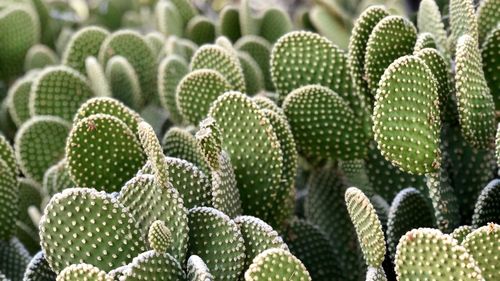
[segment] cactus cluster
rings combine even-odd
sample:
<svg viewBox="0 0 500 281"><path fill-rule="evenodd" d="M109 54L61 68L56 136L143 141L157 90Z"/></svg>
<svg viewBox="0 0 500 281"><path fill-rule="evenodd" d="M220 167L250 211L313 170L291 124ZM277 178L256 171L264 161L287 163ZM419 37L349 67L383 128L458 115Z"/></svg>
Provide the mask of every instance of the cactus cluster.
<svg viewBox="0 0 500 281"><path fill-rule="evenodd" d="M269 281L402 281L429 280L500 281L500 1L494 0L351 1L347 0L288 1L236 0L199 1L189 0L96 0L92 1L0 0L0 281L155 281Z"/></svg>

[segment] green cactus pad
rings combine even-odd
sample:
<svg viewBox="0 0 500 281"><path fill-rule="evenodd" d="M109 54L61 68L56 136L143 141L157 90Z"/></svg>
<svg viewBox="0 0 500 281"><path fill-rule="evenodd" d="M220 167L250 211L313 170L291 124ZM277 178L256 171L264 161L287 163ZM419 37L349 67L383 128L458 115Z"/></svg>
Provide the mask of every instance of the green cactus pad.
<svg viewBox="0 0 500 281"><path fill-rule="evenodd" d="M348 61L353 81L354 90L361 96L371 103L373 99L373 95L370 93L367 82L365 78L365 53L370 34L377 23L385 17L389 15L383 6L371 6L364 11L355 22L349 42L349 49Z"/></svg>
<svg viewBox="0 0 500 281"><path fill-rule="evenodd" d="M245 245L241 234L236 224L225 214L215 209L207 207L197 207L189 210L189 251L190 255L194 254L200 256L205 262L216 280L236 280L244 268L245 256Z"/></svg>
<svg viewBox="0 0 500 281"><path fill-rule="evenodd" d="M431 33L425 32L418 34L418 35L414 48L414 53L418 52L426 48L437 49L437 46L434 37Z"/></svg>
<svg viewBox="0 0 500 281"><path fill-rule="evenodd" d="M426 175L427 179L427 185L430 199L434 208L434 212L437 223L437 227L442 231L446 233L450 232L460 224L460 216L458 200L451 184L451 180L447 172L444 168L441 168L439 172L435 173L430 173Z"/></svg>
<svg viewBox="0 0 500 281"><path fill-rule="evenodd" d="M489 224L479 228L468 234L462 244L472 256L477 263L485 280L498 280L500 277L500 273L498 270L498 265L499 255L497 250L500 246L500 227L498 224L490 223Z"/></svg>
<svg viewBox="0 0 500 281"><path fill-rule="evenodd" d="M238 52L238 57L244 74L245 80L246 90L248 94L252 96L256 94L264 88L264 77L262 72L259 66L256 62L250 55L245 52Z"/></svg>
<svg viewBox="0 0 500 281"><path fill-rule="evenodd" d="M75 264L84 262L95 266L104 271L108 271L128 263L137 255L145 249L145 245L131 213L112 196L103 192L99 192L94 189L80 188L70 188L52 197L46 208L45 213L40 222L40 236L42 248L48 262L53 270L58 273L66 267Z"/></svg>
<svg viewBox="0 0 500 281"><path fill-rule="evenodd" d="M469 234L473 231L474 231L474 228L468 225L464 225L455 229L450 235L453 239L454 238L460 245L462 242L466 237Z"/></svg>
<svg viewBox="0 0 500 281"><path fill-rule="evenodd" d="M451 32L449 36L449 45L453 51L458 45L458 41L460 37L467 34L471 36L476 43L479 39L478 34L478 25L473 0L450 0L449 7L449 24Z"/></svg>
<svg viewBox="0 0 500 281"><path fill-rule="evenodd" d="M85 63L85 67L87 76L89 80L89 83L95 95L99 97L110 97L112 93L108 82L105 75L103 68L99 63L96 58L91 56L86 58Z"/></svg>
<svg viewBox="0 0 500 281"><path fill-rule="evenodd" d="M169 181L168 164L163 153L163 151L159 141L152 127L147 123L148 122L143 121L138 124L138 132L139 140L144 151L147 157L152 169L152 173L155 177L155 180L162 186L169 186Z"/></svg>
<svg viewBox="0 0 500 281"><path fill-rule="evenodd" d="M19 201L17 203L19 212L18 221L23 223L27 226L34 228L37 226L34 223L29 214L29 208L33 206L33 207L40 208L42 205L43 195L41 185L34 181L30 179L19 177L18 182ZM12 211L8 215L12 216ZM15 214L13 217L16 217Z"/></svg>
<svg viewBox="0 0 500 281"><path fill-rule="evenodd" d="M141 175L133 178L125 184L120 193L118 199L129 211L139 226L142 233L143 239L146 239L151 223L157 220L162 220L165 224L172 234L172 243L168 251L171 254L179 261L184 260L186 252L188 231L187 210L184 208L182 199L177 191L171 185L163 186L158 184L153 176L149 175Z"/></svg>
<svg viewBox="0 0 500 281"><path fill-rule="evenodd" d="M87 57L92 56L97 57L101 46L105 39L109 36L109 32L102 28L95 26L89 26L81 29L72 35L70 40L67 44L62 59L62 63L77 70L81 73L85 73L85 61Z"/></svg>
<svg viewBox="0 0 500 281"><path fill-rule="evenodd" d="M350 73L347 63L347 55L327 39L317 34L304 31L296 31L287 34L278 40L272 49L271 62L271 75L281 102L294 90L302 86L311 85L320 85L329 88L351 103L353 98L358 97L351 94L351 84Z"/></svg>
<svg viewBox="0 0 500 281"><path fill-rule="evenodd" d="M498 77L498 70L500 67L498 60L498 55L500 52L500 25L490 33L483 44L481 50L482 60L483 64L482 65L486 81L490 89L494 99L496 109L500 111L500 80Z"/></svg>
<svg viewBox="0 0 500 281"><path fill-rule="evenodd" d="M477 39L468 35L464 35L458 39L456 50L456 72L455 74L457 103L462 134L468 143L473 146L479 148L488 148L493 145L495 130L495 105L490 90L487 85L481 65L481 58L477 44Z"/></svg>
<svg viewBox="0 0 500 281"><path fill-rule="evenodd" d="M7 96L7 104L10 116L18 128L23 123L28 120L31 116L29 108L29 102L31 87L36 76L35 72L18 79L9 89Z"/></svg>
<svg viewBox="0 0 500 281"><path fill-rule="evenodd" d="M157 31L151 31L144 36L144 38L150 47L153 51L153 55L157 58L158 58L163 55L163 51L164 45L166 41L166 37L161 33Z"/></svg>
<svg viewBox="0 0 500 281"><path fill-rule="evenodd" d="M41 115L50 115L60 117L68 121L72 121L74 115L77 111L81 104L94 95L92 90L86 78L76 71L66 66L57 66L49 67L39 73L32 86L29 103L30 116Z"/></svg>
<svg viewBox="0 0 500 281"><path fill-rule="evenodd" d="M279 8L268 8L262 16L259 32L261 36L271 43L275 43L280 37L293 30L293 25L289 16L287 12Z"/></svg>
<svg viewBox="0 0 500 281"><path fill-rule="evenodd" d="M282 109L270 98L262 94L259 94L259 95L252 97L252 100L262 109L260 110L264 110L266 109L274 112L284 117L284 114Z"/></svg>
<svg viewBox="0 0 500 281"><path fill-rule="evenodd" d="M25 58L24 63L24 70L27 71L34 69L40 69L46 66L54 65L58 63L58 58L55 52L47 46L39 44L35 44L28 51Z"/></svg>
<svg viewBox="0 0 500 281"><path fill-rule="evenodd" d="M271 78L270 69L270 57L272 48L271 44L264 39L258 36L252 35L248 35L239 39L235 44L235 48L240 51L248 53L255 61L259 66L263 74L265 82L265 88L268 90L274 90L274 86Z"/></svg>
<svg viewBox="0 0 500 281"><path fill-rule="evenodd" d="M364 195L362 191L352 186L351 188L347 189L345 195L346 203L349 214L354 225L358 236L358 239L366 261L369 266L376 267L381 266L386 252L385 247L384 233L383 233L381 224L373 206L366 195Z"/></svg>
<svg viewBox="0 0 500 281"><path fill-rule="evenodd" d="M346 182L348 186L355 186L361 189L367 196L372 197L374 193L374 191L368 178L365 162L364 160L354 159L355 160L341 161L340 160L338 168L344 174Z"/></svg>
<svg viewBox="0 0 500 281"><path fill-rule="evenodd" d="M182 39L175 36L170 36L167 40L165 46L165 54L168 56L172 55L176 55L183 58L186 62L189 62L197 49L199 49L197 45L191 41L187 39Z"/></svg>
<svg viewBox="0 0 500 281"><path fill-rule="evenodd" d="M374 137L383 156L404 171L416 174L421 174L433 171L439 168L440 151L439 146L439 130L440 126L439 105L439 99L436 83L431 72L423 61L413 56L405 56L394 61L386 70L380 81L373 113L373 124ZM414 95L408 95L413 92L418 93Z"/></svg>
<svg viewBox="0 0 500 281"><path fill-rule="evenodd" d="M21 3L6 5L0 12L0 40L2 44L0 47L0 76L1 79L8 79L21 73L23 69L23 62L26 54L31 46L35 44L39 39L40 33L40 29L36 13L28 3L25 4Z"/></svg>
<svg viewBox="0 0 500 281"><path fill-rule="evenodd" d="M205 45L198 49L193 56L190 66L191 70L204 69L211 69L217 71L225 77L231 86L231 88L245 93L245 81L243 71L237 57L232 54L231 51L227 50L222 47L215 45Z"/></svg>
<svg viewBox="0 0 500 281"><path fill-rule="evenodd" d="M216 35L216 27L213 21L204 16L198 15L191 19L188 23L186 27L186 33L187 37L191 39L195 43L199 45L207 44L214 42Z"/></svg>
<svg viewBox="0 0 500 281"><path fill-rule="evenodd" d="M109 83L113 97L119 100L131 108L137 110L143 105L143 99L137 74L131 64L122 56L113 56L107 63L105 70L105 76Z"/></svg>
<svg viewBox="0 0 500 281"><path fill-rule="evenodd" d="M194 17L198 14L198 12L192 3L188 0L170 0L175 6L176 7L184 22L184 24L186 24Z"/></svg>
<svg viewBox="0 0 500 281"><path fill-rule="evenodd" d="M15 231L15 222L17 218L19 211L18 205L19 199L19 189L17 180L14 173L6 163L6 162L0 159L0 206L0 240L9 240Z"/></svg>
<svg viewBox="0 0 500 281"><path fill-rule="evenodd" d="M180 81L189 71L188 66L184 59L182 57L175 55L171 55L162 60L159 67L158 80L159 94L162 105L169 113L169 119L176 124L182 123L182 116L177 106L176 89Z"/></svg>
<svg viewBox="0 0 500 281"><path fill-rule="evenodd" d="M302 262L286 250L276 248L272 248L261 253L255 258L250 266L245 273L245 281L262 281L271 279L272 280L303 281L312 281L311 277Z"/></svg>
<svg viewBox="0 0 500 281"><path fill-rule="evenodd" d="M79 186L91 186L101 190L105 190L110 192L116 191L144 165L146 158L140 145L133 132L126 124L116 117L105 114L96 114L82 119L74 125L66 143L66 154L69 173L73 181Z"/></svg>
<svg viewBox="0 0 500 281"><path fill-rule="evenodd" d="M127 30L122 30L116 32L111 35L103 42L99 52L99 60L102 65L106 65L111 58L116 55L122 56L127 59L134 69L139 78L140 86L146 100L152 99L157 90L155 72L157 68L156 63L156 59L152 50L142 36L138 32Z"/></svg>
<svg viewBox="0 0 500 281"><path fill-rule="evenodd" d="M366 48L365 59L365 76L372 94L375 95L379 85L379 81L384 73L384 70L395 60L403 56L411 54L417 38L416 29L410 21L400 16L387 16L379 21L373 29L369 37Z"/></svg>
<svg viewBox="0 0 500 281"><path fill-rule="evenodd" d="M150 247L156 252L161 253L165 253L169 249L172 242L172 236L171 232L162 220L156 220L150 225L148 233L148 240Z"/></svg>
<svg viewBox="0 0 500 281"><path fill-rule="evenodd" d="M42 251L40 251L33 257L27 266L26 270L24 274L23 281L55 281L57 276L52 270L46 260L44 255Z"/></svg>
<svg viewBox="0 0 500 281"><path fill-rule="evenodd" d="M220 12L219 26L220 30L220 34L226 37L232 41L232 42L236 42L241 36L241 30L239 21L240 21L239 13L238 8L230 5L225 5Z"/></svg>
<svg viewBox="0 0 500 281"><path fill-rule="evenodd" d="M345 160L362 158L364 151L364 135L361 126L355 120L355 115L345 100L344 100L336 93L328 88L317 85L311 85L299 88L293 91L288 95L283 104L283 109L289 123L296 142L298 151L303 155L308 157L334 159L334 160L341 159Z"/></svg>
<svg viewBox="0 0 500 281"><path fill-rule="evenodd" d="M25 270L31 259L30 255L23 245L16 237L10 239L4 240L0 240L0 272L4 274L7 279L5 280L16 281L22 281Z"/></svg>
<svg viewBox="0 0 500 281"><path fill-rule="evenodd" d="M342 274L346 280L358 280L364 276L363 264L355 230L348 213L344 195L346 188L342 180L342 176L338 171L328 167L323 167L312 172L307 183L308 192L305 201L305 216L308 221L318 226L320 230L324 232L327 238L333 245L335 254L338 258L339 267L342 271Z"/></svg>
<svg viewBox="0 0 500 281"><path fill-rule="evenodd" d="M442 233L439 230L426 228L422 228L409 231L402 237L398 245L395 261L395 269L399 280L436 280L445 276L449 278L466 281L473 280L484 280L481 275L481 271L476 262L463 246L458 245L457 241L450 236ZM421 257L415 260L415 256Z"/></svg>
<svg viewBox="0 0 500 281"><path fill-rule="evenodd" d="M161 253L153 251L150 251L139 254L123 271L123 275L119 279L124 281L157 280L162 280L166 281L175 280L182 281L186 280L185 274L177 260L168 253Z"/></svg>
<svg viewBox="0 0 500 281"><path fill-rule="evenodd" d="M51 167L46 171L44 175L43 186L43 190L45 194L51 196L67 188L74 187L75 185L71 179L68 170L65 158L59 162Z"/></svg>
<svg viewBox="0 0 500 281"><path fill-rule="evenodd" d="M205 263L199 256L193 255L191 256L190 256L187 262L187 279L190 281L213 281L214 279L212 275L210 273L209 269Z"/></svg>
<svg viewBox="0 0 500 281"><path fill-rule="evenodd" d="M0 160L1 160L5 163L7 168L9 172L11 172L13 176L17 175L18 171L18 166L17 166L15 153L13 148L10 144L8 140L4 137L4 135L0 133Z"/></svg>
<svg viewBox="0 0 500 281"><path fill-rule="evenodd" d="M195 135L198 145L199 150L201 151L208 166L213 170L218 170L220 167L220 157L222 150L222 145L221 132L214 119L209 117L203 120L200 124L200 129Z"/></svg>
<svg viewBox="0 0 500 281"><path fill-rule="evenodd" d="M242 35L258 34L260 26L260 19L255 15L254 14L250 6L250 4L251 0L243 0L240 2L239 11L239 18L241 31Z"/></svg>
<svg viewBox="0 0 500 281"><path fill-rule="evenodd" d="M104 271L90 264L81 263L79 264L73 264L65 268L59 273L57 277L57 281L85 281L89 280L102 281L112 281L113 279L107 275Z"/></svg>
<svg viewBox="0 0 500 281"><path fill-rule="evenodd" d="M45 171L64 157L64 147L71 125L61 118L50 116L36 116L26 121L16 134L15 143L16 158L24 175L34 180L39 183L42 183Z"/></svg>
<svg viewBox="0 0 500 281"><path fill-rule="evenodd" d="M289 249L283 240L275 230L269 225L267 223L256 217L250 216L239 216L234 219L234 221L237 225L245 243L245 264L244 268L248 268L256 256L265 250L272 248L281 248L287 250Z"/></svg>
<svg viewBox="0 0 500 281"><path fill-rule="evenodd" d="M213 104L209 112L209 116L215 119L221 131L223 147L228 153L231 159L239 189L244 213L256 216L266 221L272 217L271 209L275 202L273 195L280 189L279 183L282 175L283 160L279 142L270 122L251 99L239 92L228 92L218 98ZM259 169L252 168L259 167Z"/></svg>
<svg viewBox="0 0 500 281"><path fill-rule="evenodd" d="M394 199L390 208L387 229L387 247L393 261L396 254L396 248L401 237L409 231L415 228L424 227L434 227L435 225L434 211L429 205L427 200L417 189L409 187L411 188L402 189Z"/></svg>
<svg viewBox="0 0 500 281"><path fill-rule="evenodd" d="M500 180L496 179L489 183L481 192L478 198L475 206L474 213L472 219L472 225L474 228L478 228L487 224L488 223L492 223L500 224Z"/></svg>
<svg viewBox="0 0 500 281"><path fill-rule="evenodd" d="M177 107L185 120L192 124L197 124L205 118L212 103L222 94L232 89L231 85L219 72L208 69L201 69L188 73L178 84L176 93Z"/></svg>
<svg viewBox="0 0 500 281"><path fill-rule="evenodd" d="M336 255L330 241L326 237L324 233L320 231L318 227L305 220L299 219L293 219L287 226L284 234L284 238L292 254L302 261L309 272L313 280L323 281L334 280L342 280L342 271L340 270Z"/></svg>
<svg viewBox="0 0 500 281"><path fill-rule="evenodd" d="M486 0L482 1L477 9L477 19L479 35L479 42L482 43L494 29L498 29L498 19L500 15L500 3L494 0Z"/></svg>
<svg viewBox="0 0 500 281"><path fill-rule="evenodd" d="M384 269L381 267L377 268L371 267L369 267L367 271L366 277L366 281L387 281L387 278Z"/></svg>
<svg viewBox="0 0 500 281"><path fill-rule="evenodd" d="M168 36L182 36L183 34L184 23L182 18L179 12L174 4L168 1L158 1L155 7L156 25L157 29L165 35Z"/></svg>
<svg viewBox="0 0 500 281"><path fill-rule="evenodd" d="M195 137L191 133L186 130L177 127L173 127L165 134L162 140L163 148L166 156L174 157L182 159L194 164L194 165L202 170L206 175L210 174L210 170L205 162L204 157L202 153L199 149Z"/></svg>
<svg viewBox="0 0 500 281"><path fill-rule="evenodd" d="M448 48L447 35L440 11L438 6L435 0L422 0L420 3L417 15L417 25L419 32L424 33L428 33L432 34L440 50L445 52Z"/></svg>

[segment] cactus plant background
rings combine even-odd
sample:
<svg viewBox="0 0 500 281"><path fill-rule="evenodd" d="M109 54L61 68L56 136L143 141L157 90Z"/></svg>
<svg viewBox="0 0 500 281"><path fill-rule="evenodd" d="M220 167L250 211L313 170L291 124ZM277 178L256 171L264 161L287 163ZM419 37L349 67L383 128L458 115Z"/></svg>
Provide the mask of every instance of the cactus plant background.
<svg viewBox="0 0 500 281"><path fill-rule="evenodd" d="M0 4L0 281L68 281L91 280L114 281L243 281L403 281L426 280L499 281L500 209L500 2L496 0L96 0L2 0Z"/></svg>

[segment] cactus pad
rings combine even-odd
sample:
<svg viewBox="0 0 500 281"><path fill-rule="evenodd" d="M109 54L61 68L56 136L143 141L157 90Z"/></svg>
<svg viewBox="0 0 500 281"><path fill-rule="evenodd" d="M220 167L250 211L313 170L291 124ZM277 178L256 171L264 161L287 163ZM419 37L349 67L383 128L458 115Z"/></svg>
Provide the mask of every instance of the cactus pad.
<svg viewBox="0 0 500 281"><path fill-rule="evenodd" d="M214 279L212 275L210 273L209 269L205 263L199 256L193 255L191 256L190 256L187 262L187 277L189 281L213 281Z"/></svg>
<svg viewBox="0 0 500 281"><path fill-rule="evenodd" d="M46 260L44 255L42 251L40 251L32 258L28 265L24 274L23 281L55 281L57 276L52 270Z"/></svg>
<svg viewBox="0 0 500 281"><path fill-rule="evenodd" d="M207 207L197 207L189 210L189 249L190 255L194 254L200 256L211 270L212 274L216 280L236 280L244 268L245 250L244 242L241 234L236 224L226 215L215 209Z"/></svg>
<svg viewBox="0 0 500 281"><path fill-rule="evenodd" d="M138 76L131 64L122 56L113 56L107 63L105 70L105 74L112 92L112 96L124 103L126 105L137 110L143 103L143 99Z"/></svg>
<svg viewBox="0 0 500 281"><path fill-rule="evenodd" d="M92 56L97 57L101 46L105 39L109 36L109 32L102 28L93 26L80 29L79 31L72 35L70 40L67 44L62 58L62 62L63 64L73 68L81 73L85 73L85 61L87 57Z"/></svg>
<svg viewBox="0 0 500 281"><path fill-rule="evenodd" d="M481 52L482 58L482 65L485 77L485 78L493 96L495 104L495 107L498 111L500 108L500 94L498 94L500 90L500 80L498 77L498 70L500 67L500 65L497 59L500 52L500 25L492 31L485 40L482 46Z"/></svg>
<svg viewBox="0 0 500 281"><path fill-rule="evenodd" d="M447 34L445 28L439 8L435 0L423 0L420 2L419 9L417 15L417 24L419 32L424 33L428 33L432 34L440 50L445 51L448 49Z"/></svg>
<svg viewBox="0 0 500 281"><path fill-rule="evenodd" d="M104 70L102 66L95 57L86 57L85 64L86 74L89 80L89 83L95 95L99 97L110 97L112 93L109 84L105 75Z"/></svg>
<svg viewBox="0 0 500 281"><path fill-rule="evenodd" d="M26 268L29 263L31 258L28 252L23 245L16 237L4 240L0 240L0 272L4 274L7 279L5 280L18 281L23 280L23 275Z"/></svg>
<svg viewBox="0 0 500 281"><path fill-rule="evenodd" d="M455 229L450 235L453 238L460 244L462 244L462 241L475 229L471 226L467 225L463 225Z"/></svg>
<svg viewBox="0 0 500 281"><path fill-rule="evenodd" d="M173 127L165 134L162 140L162 143L164 151L167 156L179 158L187 161L193 164L201 169L205 174L209 174L210 172L205 162L204 157L201 152L198 148L197 143L195 137L191 133L186 130L177 127Z"/></svg>
<svg viewBox="0 0 500 281"><path fill-rule="evenodd" d="M158 72L158 83L160 100L164 108L168 111L170 120L177 124L182 122L182 116L177 106L176 89L181 80L188 72L188 65L182 57L176 55L172 55L166 57L160 64Z"/></svg>
<svg viewBox="0 0 500 281"><path fill-rule="evenodd" d="M387 278L383 268L381 267L377 268L371 267L369 267L367 271L366 277L366 281L387 281Z"/></svg>
<svg viewBox="0 0 500 281"><path fill-rule="evenodd" d="M273 90L274 86L271 78L270 69L270 64L271 46L269 42L262 38L258 36L252 35L248 35L238 40L235 44L235 48L240 51L248 53L255 61L259 66L263 74L265 82L265 88L268 90Z"/></svg>
<svg viewBox="0 0 500 281"><path fill-rule="evenodd" d="M478 34L478 25L473 0L450 0L449 7L449 22L451 33L449 36L449 43L452 50L457 46L459 38L464 35L467 34L471 36L473 40L477 43L479 39Z"/></svg>
<svg viewBox="0 0 500 281"><path fill-rule="evenodd" d="M443 232L448 233L460 224L460 216L458 200L451 184L451 181L446 170L442 167L439 172L427 174L427 182L428 192L434 208L434 212L437 223L437 227Z"/></svg>
<svg viewBox="0 0 500 281"><path fill-rule="evenodd" d="M0 159L0 230L0 240L9 240L13 234L15 230L15 223L19 210L18 211L19 191L18 183L14 173L6 163L6 162Z"/></svg>
<svg viewBox="0 0 500 281"><path fill-rule="evenodd" d="M21 127L22 123L28 120L31 116L29 108L29 101L31 88L36 75L34 72L33 74L29 74L17 80L9 89L7 96L7 104L9 111L9 113L17 127Z"/></svg>
<svg viewBox="0 0 500 281"><path fill-rule="evenodd" d="M271 279L274 280L301 281L310 281L312 280L307 270L301 261L286 250L276 248L272 248L261 253L256 257L254 259L251 265L245 273L245 281L262 281Z"/></svg>
<svg viewBox="0 0 500 281"><path fill-rule="evenodd" d="M440 155L439 140L440 117L439 112L439 99L436 82L433 78L432 74L423 61L413 56L405 56L393 62L386 70L380 81L373 114L373 124L374 137L383 156L404 171L417 174L421 174L439 169L439 159ZM415 95L409 95L408 91L415 92Z"/></svg>
<svg viewBox="0 0 500 281"><path fill-rule="evenodd" d="M123 270L123 274L120 278L120 280L127 281L154 280L167 281L174 280L182 281L186 280L185 274L177 260L168 253L161 253L153 251L148 251L141 254L133 259L133 261Z"/></svg>
<svg viewBox="0 0 500 281"><path fill-rule="evenodd" d="M216 34L216 27L213 21L204 16L198 15L191 19L188 23L186 27L186 33L187 37L191 39L195 44L201 45L211 43L215 40Z"/></svg>
<svg viewBox="0 0 500 281"><path fill-rule="evenodd" d="M487 224L488 223L492 223L500 224L500 180L496 179L488 184L481 192L478 198L475 206L474 213L472 219L472 225L474 228L478 228Z"/></svg>
<svg viewBox="0 0 500 281"><path fill-rule="evenodd" d="M248 94L252 96L258 93L262 89L264 88L264 77L262 72L259 66L253 58L248 54L244 52L238 52L238 56L243 72L245 80L246 90Z"/></svg>
<svg viewBox="0 0 500 281"><path fill-rule="evenodd" d="M24 70L27 71L34 69L40 69L46 66L54 65L58 63L58 58L54 51L48 47L40 44L36 44L31 47L28 51L25 58L24 65Z"/></svg>
<svg viewBox="0 0 500 281"><path fill-rule="evenodd" d="M422 50L426 48L437 49L436 43L434 38L432 34L427 32L423 33L420 33L417 38L414 48L414 53L415 53Z"/></svg>
<svg viewBox="0 0 500 281"><path fill-rule="evenodd" d="M150 225L148 233L148 239L149 245L154 251L159 253L163 253L167 252L167 251L170 246L172 242L172 236L171 232L162 220L156 220Z"/></svg>
<svg viewBox="0 0 500 281"><path fill-rule="evenodd" d="M280 37L289 32L292 31L293 27L291 20L287 12L280 8L273 7L266 10L262 16L260 26L259 34L264 38L271 43L275 43Z"/></svg>
<svg viewBox="0 0 500 281"><path fill-rule="evenodd" d="M57 277L57 281L85 281L89 280L102 281L110 281L114 280L111 277L107 276L106 272L105 272L98 268L92 265L88 264L81 263L79 264L73 264L67 267L59 273Z"/></svg>
<svg viewBox="0 0 500 281"><path fill-rule="evenodd" d="M55 195L47 205L45 213L40 222L40 231L41 245L47 260L54 271L58 273L66 267L75 264L83 262L94 265L105 272L128 263L145 248L138 229L131 213L115 199L106 193L86 188L71 188Z"/></svg>
<svg viewBox="0 0 500 281"><path fill-rule="evenodd" d="M500 227L498 224L491 223L475 230L468 234L462 244L472 256L481 269L482 275L486 280L498 280L500 277L500 273L498 269L499 252L494 249L500 248Z"/></svg>
<svg viewBox="0 0 500 281"><path fill-rule="evenodd" d="M139 140L142 146L151 166L154 175L157 182L162 186L168 186L169 184L168 164L163 153L163 151L159 141L152 127L146 122L143 121L138 124L138 132Z"/></svg>

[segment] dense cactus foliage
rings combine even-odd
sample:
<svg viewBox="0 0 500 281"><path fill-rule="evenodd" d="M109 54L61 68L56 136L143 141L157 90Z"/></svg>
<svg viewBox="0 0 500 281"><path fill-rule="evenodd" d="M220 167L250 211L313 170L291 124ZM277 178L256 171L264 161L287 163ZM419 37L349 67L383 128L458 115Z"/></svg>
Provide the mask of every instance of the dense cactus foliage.
<svg viewBox="0 0 500 281"><path fill-rule="evenodd" d="M0 0L0 281L215 281L344 281L408 281L427 280L500 281L500 63L500 2L496 0L423 0L419 1L279 0L96 0L90 1Z"/></svg>

